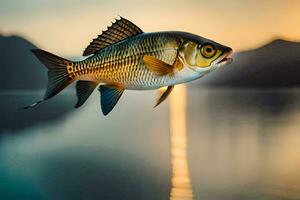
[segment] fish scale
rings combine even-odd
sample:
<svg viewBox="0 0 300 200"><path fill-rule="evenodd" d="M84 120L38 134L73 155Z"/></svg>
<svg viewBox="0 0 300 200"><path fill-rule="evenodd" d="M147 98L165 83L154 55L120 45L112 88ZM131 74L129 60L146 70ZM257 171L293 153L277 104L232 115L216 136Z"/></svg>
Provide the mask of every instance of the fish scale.
<svg viewBox="0 0 300 200"><path fill-rule="evenodd" d="M122 85L128 89L146 89L144 88L152 89L161 87L161 84L167 83L169 79L172 79L172 76L164 77L166 76L158 76L148 69L143 62L143 55L150 55L171 65L173 64L177 56L180 44L180 40L172 35L156 33L158 34L142 34L131 39L125 42L121 42L107 47L98 53L83 61L74 64L80 67L74 68L76 76L83 79L87 79L99 82L117 83Z"/></svg>

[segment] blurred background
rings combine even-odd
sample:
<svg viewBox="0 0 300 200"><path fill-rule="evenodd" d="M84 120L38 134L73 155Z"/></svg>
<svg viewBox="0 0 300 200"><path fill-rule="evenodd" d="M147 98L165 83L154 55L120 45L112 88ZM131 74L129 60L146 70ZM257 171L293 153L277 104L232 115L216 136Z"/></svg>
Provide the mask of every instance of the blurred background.
<svg viewBox="0 0 300 200"><path fill-rule="evenodd" d="M26 0L22 1L0 0L0 195L0 199L62 199L153 200L180 199L210 200L259 199L263 200L300 199L300 21L300 0L243 0L239 1L169 0L165 1L77 0ZM169 99L157 108L152 110L156 96L156 91L127 91L110 115L105 117L101 114L98 92L94 92L85 105L78 109L72 107L77 102L73 85L54 98L30 110L20 110L21 106L27 105L42 97L47 83L47 71L30 52L31 48L41 48L69 59L82 60L81 54L89 42L109 26L119 15L129 19L146 32L173 30L186 31L206 37L235 49L234 62L192 83L176 86Z"/></svg>

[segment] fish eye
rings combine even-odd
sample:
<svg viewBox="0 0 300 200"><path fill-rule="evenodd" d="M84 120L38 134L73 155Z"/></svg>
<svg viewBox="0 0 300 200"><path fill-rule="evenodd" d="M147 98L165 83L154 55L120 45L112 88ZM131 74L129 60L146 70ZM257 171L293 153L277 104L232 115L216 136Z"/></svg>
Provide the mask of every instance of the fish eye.
<svg viewBox="0 0 300 200"><path fill-rule="evenodd" d="M217 52L215 48L212 44L205 44L201 47L200 51L203 57L204 56L206 58L212 58L216 53Z"/></svg>

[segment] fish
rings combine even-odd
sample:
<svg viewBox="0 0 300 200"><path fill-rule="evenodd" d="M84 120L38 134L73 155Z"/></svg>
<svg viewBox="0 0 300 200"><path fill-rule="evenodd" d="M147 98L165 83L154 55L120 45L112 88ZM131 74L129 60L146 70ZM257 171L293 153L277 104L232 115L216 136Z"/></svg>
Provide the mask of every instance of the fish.
<svg viewBox="0 0 300 200"><path fill-rule="evenodd" d="M46 66L48 70L48 82L46 91L43 98L36 102L28 106L24 107L25 109L34 107L40 103L53 97L72 83L76 82L76 90L77 102L74 107L78 108L84 104L97 86L100 93L100 102L103 115L108 115L116 105L125 90L158 90L159 95L154 107L156 107L164 101L170 94L176 85L186 83L200 78L206 75L220 67L232 61L231 55L233 51L230 47L226 46L200 36L187 32L173 31L151 32L147 33L142 31L139 27L127 19L120 16L109 27L94 39L90 43L83 53L86 58L80 61L72 61L53 54L41 49L33 49L32 52L42 64Z"/></svg>

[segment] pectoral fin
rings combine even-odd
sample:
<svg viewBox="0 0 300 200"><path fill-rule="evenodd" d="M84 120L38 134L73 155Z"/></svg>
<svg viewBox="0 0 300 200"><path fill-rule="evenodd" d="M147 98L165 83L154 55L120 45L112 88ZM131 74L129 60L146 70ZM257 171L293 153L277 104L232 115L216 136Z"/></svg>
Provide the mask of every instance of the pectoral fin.
<svg viewBox="0 0 300 200"><path fill-rule="evenodd" d="M149 69L156 74L160 76L161 76L173 73L173 66L152 56L148 56L146 54L143 58L143 60L145 64L148 68Z"/></svg>
<svg viewBox="0 0 300 200"><path fill-rule="evenodd" d="M73 107L78 108L85 103L85 102L92 93L97 85L98 85L98 83L89 81L83 81L79 80L81 81L77 81L76 86L76 94L78 99L76 105Z"/></svg>
<svg viewBox="0 0 300 200"><path fill-rule="evenodd" d="M176 70L181 71L183 69L184 65L182 60L178 57L177 57L173 65L175 69L178 69Z"/></svg>
<svg viewBox="0 0 300 200"><path fill-rule="evenodd" d="M156 103L154 107L154 108L156 107L166 99L172 91L174 87L173 84L172 86L168 86L166 89L166 87L162 88L160 88L159 93L159 98Z"/></svg>
<svg viewBox="0 0 300 200"><path fill-rule="evenodd" d="M117 103L124 91L124 88L118 86L108 85L101 85L99 88L100 96L100 100L102 111L103 114L106 115L112 110Z"/></svg>

